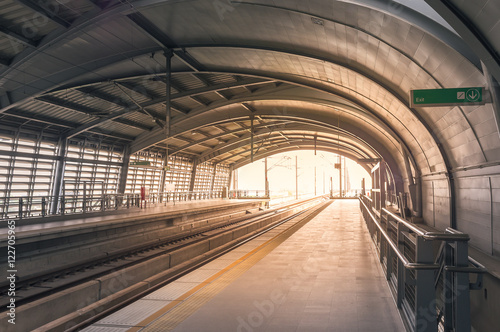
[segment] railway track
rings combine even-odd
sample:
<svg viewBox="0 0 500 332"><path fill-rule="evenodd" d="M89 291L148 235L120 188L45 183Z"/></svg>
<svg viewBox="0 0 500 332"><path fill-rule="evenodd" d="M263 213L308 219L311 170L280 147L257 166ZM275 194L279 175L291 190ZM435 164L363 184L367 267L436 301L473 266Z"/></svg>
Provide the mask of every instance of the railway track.
<svg viewBox="0 0 500 332"><path fill-rule="evenodd" d="M324 202L323 197L305 200L238 218L229 222L223 222L180 235L145 244L111 253L106 258L86 260L67 267L22 280L17 280L18 289L16 293L18 306L27 305L31 303L43 303L44 299L63 292L71 292L71 290L99 280L100 286L106 284L101 280L109 280L110 276L120 275L120 271L134 270L141 271L141 266L152 265L154 261L168 259L172 274L148 288L148 292L162 284L189 272L194 267L228 250L227 246L228 242L231 247L256 235L269 230L307 211L307 209L315 206L320 202ZM205 247L212 255L201 252L196 247ZM187 263L193 260L197 261L188 264ZM187 254L192 251L193 255ZM5 288L1 291L5 292Z"/></svg>

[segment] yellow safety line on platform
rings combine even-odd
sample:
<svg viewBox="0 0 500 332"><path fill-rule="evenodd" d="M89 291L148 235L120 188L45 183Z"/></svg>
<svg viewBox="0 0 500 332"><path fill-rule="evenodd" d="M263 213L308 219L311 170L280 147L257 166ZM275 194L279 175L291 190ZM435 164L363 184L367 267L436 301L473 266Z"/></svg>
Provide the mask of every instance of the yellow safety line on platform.
<svg viewBox="0 0 500 332"><path fill-rule="evenodd" d="M305 224L311 220L327 207L330 202L314 212L309 214L279 234L270 239L237 260L176 299L161 309L128 330L126 332L147 331L170 331L195 312L221 291L286 240Z"/></svg>

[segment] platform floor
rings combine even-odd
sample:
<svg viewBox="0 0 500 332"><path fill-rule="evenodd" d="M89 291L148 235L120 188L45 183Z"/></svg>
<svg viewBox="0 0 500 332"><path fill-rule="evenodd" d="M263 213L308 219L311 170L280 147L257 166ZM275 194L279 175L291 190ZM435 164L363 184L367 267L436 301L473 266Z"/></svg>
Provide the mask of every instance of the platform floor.
<svg viewBox="0 0 500 332"><path fill-rule="evenodd" d="M209 332L234 331L241 332L264 331L350 331L379 331L384 332L405 331L381 269L377 261L377 256L359 212L358 200L339 200L334 202L313 219L295 232L282 233L287 226L281 226L223 256L85 329L84 332L161 331L205 331Z"/></svg>
<svg viewBox="0 0 500 332"><path fill-rule="evenodd" d="M18 221L16 227L16 233L38 230L43 230L68 226L72 226L86 224L103 222L113 220L120 218L139 217L162 213L175 213L187 210L191 210L200 208L248 202L248 200L208 199L210 200L172 202L159 204L145 208L138 208L124 209L113 211L108 211L103 215L96 215L95 213L72 215L68 215L67 219L51 221L53 219L60 219L60 217L55 218L47 217L42 220L38 219L35 221L29 219ZM7 226L0 229L0 234L6 234L8 230Z"/></svg>

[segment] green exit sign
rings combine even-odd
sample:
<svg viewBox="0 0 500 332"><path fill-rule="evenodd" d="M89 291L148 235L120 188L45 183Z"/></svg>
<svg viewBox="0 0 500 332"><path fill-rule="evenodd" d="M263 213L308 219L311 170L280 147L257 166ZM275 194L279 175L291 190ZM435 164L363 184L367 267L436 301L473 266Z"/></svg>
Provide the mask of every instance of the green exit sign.
<svg viewBox="0 0 500 332"><path fill-rule="evenodd" d="M485 104L484 99L485 91L483 87L471 87L467 88L439 89L415 90L410 90L410 107L429 106L461 106L480 104Z"/></svg>
<svg viewBox="0 0 500 332"><path fill-rule="evenodd" d="M134 162L130 162L130 166L151 166L151 162L149 161L138 161Z"/></svg>

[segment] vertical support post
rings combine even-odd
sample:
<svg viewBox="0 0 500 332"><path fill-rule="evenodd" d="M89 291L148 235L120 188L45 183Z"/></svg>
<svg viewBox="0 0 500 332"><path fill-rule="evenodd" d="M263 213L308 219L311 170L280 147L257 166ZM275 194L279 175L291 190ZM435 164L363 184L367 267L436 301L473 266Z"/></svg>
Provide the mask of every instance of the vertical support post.
<svg viewBox="0 0 500 332"><path fill-rule="evenodd" d="M326 187L325 180L325 171L323 168L323 194L326 194L326 190L325 185Z"/></svg>
<svg viewBox="0 0 500 332"><path fill-rule="evenodd" d="M229 171L227 182L227 183L228 192L231 186L231 183L233 179L234 174L234 170L232 165L231 164Z"/></svg>
<svg viewBox="0 0 500 332"><path fill-rule="evenodd" d="M333 177L330 177L330 198L333 198Z"/></svg>
<svg viewBox="0 0 500 332"><path fill-rule="evenodd" d="M198 161L197 159L193 159L193 167L191 175L189 188L189 192L193 192L194 191L196 175L196 171L198 163Z"/></svg>
<svg viewBox="0 0 500 332"><path fill-rule="evenodd" d="M317 168L315 165L314 170L314 194L316 197L317 193Z"/></svg>
<svg viewBox="0 0 500 332"><path fill-rule="evenodd" d="M295 159L296 163L295 161L296 167L295 166L296 181L296 199L298 200L299 195L298 192L298 159L296 155Z"/></svg>
<svg viewBox="0 0 500 332"><path fill-rule="evenodd" d="M415 273L415 317L416 331L423 332L433 332L437 331L437 318L435 292L434 281L434 270L417 270ZM429 264L434 264L433 245L433 241L425 241L423 237L417 235L416 240L416 263Z"/></svg>
<svg viewBox="0 0 500 332"><path fill-rule="evenodd" d="M251 122L251 134L250 132L251 138L251 163L253 163L254 159L254 117L252 114L250 118Z"/></svg>
<svg viewBox="0 0 500 332"><path fill-rule="evenodd" d="M65 159L67 148L67 139L63 137L59 139L59 153L53 178L52 179L53 185L51 206L50 207L50 214L56 215L60 205L59 204L61 200L60 196L61 196L63 186L63 182L65 166Z"/></svg>
<svg viewBox="0 0 500 332"><path fill-rule="evenodd" d="M173 55L173 51L169 49L164 52L164 54L166 58L166 81L165 79L166 87L166 124L165 126L166 138L169 138L171 133L171 62Z"/></svg>
<svg viewBox="0 0 500 332"><path fill-rule="evenodd" d="M362 185L362 190L361 195L364 195L362 196L366 195L366 189L365 178L362 179L361 187Z"/></svg>
<svg viewBox="0 0 500 332"><path fill-rule="evenodd" d="M343 197L342 192L342 157L343 156L339 155L339 197Z"/></svg>
<svg viewBox="0 0 500 332"><path fill-rule="evenodd" d="M24 201L23 203L23 198L21 198L23 197L19 198L18 207L18 211L19 219L22 219L23 217L23 207Z"/></svg>
<svg viewBox="0 0 500 332"><path fill-rule="evenodd" d="M87 187L87 183L88 182L84 181L83 186L83 194L82 209L83 211L81 212L85 213L86 211L86 203L87 205L86 197Z"/></svg>
<svg viewBox="0 0 500 332"><path fill-rule="evenodd" d="M398 309L401 309L404 297L405 289L405 268L403 262L398 258L397 271L397 297L396 302ZM398 248L400 252L404 252L404 237L403 232L407 228L401 223L397 223L397 242Z"/></svg>
<svg viewBox="0 0 500 332"><path fill-rule="evenodd" d="M213 166L213 170L211 182L210 187L210 194L209 192L210 198L213 198L213 193L215 181L217 165L217 163L214 163Z"/></svg>
<svg viewBox="0 0 500 332"><path fill-rule="evenodd" d="M380 208L379 212L382 213L382 209L386 207L386 165L385 163L382 159L380 162L379 172L380 190Z"/></svg>
<svg viewBox="0 0 500 332"><path fill-rule="evenodd" d="M117 191L118 196L119 195L124 195L126 188L127 179L128 175L130 159L130 147L126 146L123 152L123 162L120 173Z"/></svg>
<svg viewBox="0 0 500 332"><path fill-rule="evenodd" d="M454 281L454 287L453 291L455 298L455 315L456 319L454 328L456 332L467 332L471 330L470 304L469 275L468 273L459 273L455 272L453 277ZM456 267L468 267L468 243L465 241L457 241L455 244L455 253L454 262Z"/></svg>
<svg viewBox="0 0 500 332"><path fill-rule="evenodd" d="M268 177L268 161L266 156L265 161L265 193L265 197L270 198L269 184Z"/></svg>
<svg viewBox="0 0 500 332"><path fill-rule="evenodd" d="M42 209L41 213L44 218L46 215L46 198L44 197L42 197L41 208Z"/></svg>
<svg viewBox="0 0 500 332"><path fill-rule="evenodd" d="M159 203L162 203L163 199L163 195L165 191L165 186L166 178L168 163L168 147L165 152L165 156L163 164L163 169L161 175L159 190Z"/></svg>
<svg viewBox="0 0 500 332"><path fill-rule="evenodd" d="M448 332L453 330L453 286L452 273L446 270L443 270L443 281L444 309L443 307L444 315L444 331ZM444 250L444 262L445 266L454 266L453 255L453 248L448 244L450 243L445 243Z"/></svg>

